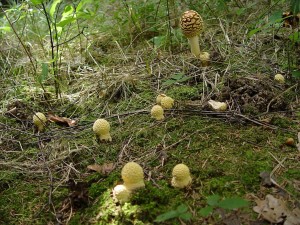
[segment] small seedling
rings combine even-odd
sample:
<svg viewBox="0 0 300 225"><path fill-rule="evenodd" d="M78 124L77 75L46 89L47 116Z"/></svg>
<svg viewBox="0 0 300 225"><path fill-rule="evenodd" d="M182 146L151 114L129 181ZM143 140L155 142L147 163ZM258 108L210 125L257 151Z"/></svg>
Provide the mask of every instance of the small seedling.
<svg viewBox="0 0 300 225"><path fill-rule="evenodd" d="M175 218L179 218L185 221L187 221L191 219L192 215L188 210L188 206L184 204L181 204L174 210L169 211L158 216L157 217L154 221L155 222L163 222L167 220L169 220Z"/></svg>
<svg viewBox="0 0 300 225"><path fill-rule="evenodd" d="M206 217L212 214L213 210L216 208L221 208L227 210L231 210L240 208L248 206L249 202L239 197L234 197L228 198L221 200L220 196L216 195L212 195L212 196L207 197L207 204L209 205L199 211L199 214L204 217Z"/></svg>

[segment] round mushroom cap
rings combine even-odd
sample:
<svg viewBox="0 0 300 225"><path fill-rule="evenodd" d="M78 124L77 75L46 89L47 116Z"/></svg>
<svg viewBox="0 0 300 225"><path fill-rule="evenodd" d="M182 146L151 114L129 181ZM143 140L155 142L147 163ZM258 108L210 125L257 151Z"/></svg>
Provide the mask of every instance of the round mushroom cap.
<svg viewBox="0 0 300 225"><path fill-rule="evenodd" d="M274 76L274 80L277 81L277 82L282 84L285 83L285 79L283 75L281 74L277 74Z"/></svg>
<svg viewBox="0 0 300 225"><path fill-rule="evenodd" d="M37 126L44 125L42 124L46 123L47 120L45 115L43 113L39 112L38 112L34 114L33 117L33 123Z"/></svg>
<svg viewBox="0 0 300 225"><path fill-rule="evenodd" d="M131 193L130 190L127 189L126 186L122 185L118 185L114 187L113 192L113 198L121 203L121 204L129 201Z"/></svg>
<svg viewBox="0 0 300 225"><path fill-rule="evenodd" d="M203 22L202 18L196 11L192 10L188 10L182 14L180 21L180 25L183 33L187 38L192 38L190 37L198 36L203 29Z"/></svg>
<svg viewBox="0 0 300 225"><path fill-rule="evenodd" d="M123 179L125 183L135 183L139 182L144 179L144 175L142 167L138 164L134 162L130 162L126 164L125 165L122 169L121 173L122 179Z"/></svg>
<svg viewBox="0 0 300 225"><path fill-rule="evenodd" d="M93 131L97 134L102 134L100 135L107 134L110 130L110 126L109 122L104 119L98 119L94 122L93 127Z"/></svg>
<svg viewBox="0 0 300 225"><path fill-rule="evenodd" d="M151 116L157 120L161 120L164 119L164 109L159 105L154 105L151 110Z"/></svg>
<svg viewBox="0 0 300 225"><path fill-rule="evenodd" d="M188 177L190 177L190 171L188 167L184 164L178 164L173 168L172 175L173 177L178 180L183 180L187 178Z"/></svg>
<svg viewBox="0 0 300 225"><path fill-rule="evenodd" d="M174 103L174 99L173 99L170 97L167 96L161 99L161 106L165 109L171 109L173 107Z"/></svg>
<svg viewBox="0 0 300 225"><path fill-rule="evenodd" d="M167 96L164 94L159 94L156 98L156 102L157 104L161 104L162 97L163 98Z"/></svg>

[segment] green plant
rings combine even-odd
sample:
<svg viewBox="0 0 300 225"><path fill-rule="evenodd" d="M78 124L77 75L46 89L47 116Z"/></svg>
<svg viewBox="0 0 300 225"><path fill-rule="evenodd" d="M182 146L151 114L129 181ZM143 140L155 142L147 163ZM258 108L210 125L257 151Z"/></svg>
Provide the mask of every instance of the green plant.
<svg viewBox="0 0 300 225"><path fill-rule="evenodd" d="M158 216L157 217L154 221L155 222L163 222L167 220L169 220L175 218L179 218L185 221L189 221L192 217L192 215L188 210L188 206L184 204L181 204L174 210L169 211Z"/></svg>
<svg viewBox="0 0 300 225"><path fill-rule="evenodd" d="M222 200L221 200L220 196L216 195L212 195L212 196L207 197L207 202L208 206L205 207L200 210L199 213L201 216L206 217L210 215L216 207L217 208L221 208L227 210L231 210L240 208L248 206L248 201L245 200L239 197L236 197L226 198Z"/></svg>
<svg viewBox="0 0 300 225"><path fill-rule="evenodd" d="M175 74L172 76L167 80L162 83L162 85L167 87L176 83L181 83L186 81L192 78L187 76L183 73L177 73L179 74Z"/></svg>

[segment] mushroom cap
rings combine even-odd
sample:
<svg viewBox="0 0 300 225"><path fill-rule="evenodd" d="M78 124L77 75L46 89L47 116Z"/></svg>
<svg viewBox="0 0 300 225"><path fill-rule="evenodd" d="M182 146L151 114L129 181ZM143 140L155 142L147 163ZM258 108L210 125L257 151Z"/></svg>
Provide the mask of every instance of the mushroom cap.
<svg viewBox="0 0 300 225"><path fill-rule="evenodd" d="M189 168L184 164L178 164L173 168L172 175L173 177L171 183L173 187L182 188L186 187L187 186L192 182L192 177L191 179Z"/></svg>
<svg viewBox="0 0 300 225"><path fill-rule="evenodd" d="M225 111L227 108L227 104L226 102L222 102L211 100L209 100L208 103L211 107L213 110L218 111Z"/></svg>
<svg viewBox="0 0 300 225"><path fill-rule="evenodd" d="M274 76L274 80L278 82L279 83L283 83L281 84L285 83L285 79L283 75L281 74L277 74Z"/></svg>
<svg viewBox="0 0 300 225"><path fill-rule="evenodd" d="M125 165L122 169L121 174L122 178L127 189L132 190L145 186L144 181L144 175L142 167L138 164L134 162L130 162L126 164Z"/></svg>
<svg viewBox="0 0 300 225"><path fill-rule="evenodd" d="M193 36L198 36L203 29L203 22L202 18L196 11L192 10L188 10L182 14L180 21L180 26L184 35L188 38L195 37Z"/></svg>
<svg viewBox="0 0 300 225"><path fill-rule="evenodd" d="M171 109L173 107L174 103L174 99L170 97L166 96L167 97L163 97L161 100L161 106L165 109Z"/></svg>
<svg viewBox="0 0 300 225"><path fill-rule="evenodd" d="M47 121L46 117L43 113L39 112L38 112L34 114L33 117L33 123L37 126L41 126L41 125L43 126L46 122Z"/></svg>
<svg viewBox="0 0 300 225"><path fill-rule="evenodd" d="M188 167L184 164L177 164L174 168L173 167L172 176L179 180L185 179L188 176L190 176L190 171Z"/></svg>
<svg viewBox="0 0 300 225"><path fill-rule="evenodd" d="M115 200L120 202L121 204L129 201L131 194L130 190L127 189L125 185L118 185L114 187L113 192L113 197Z"/></svg>
<svg viewBox="0 0 300 225"><path fill-rule="evenodd" d="M151 116L157 120L161 120L164 119L164 109L159 105L154 105L151 110Z"/></svg>
<svg viewBox="0 0 300 225"><path fill-rule="evenodd" d="M94 122L93 126L93 130L96 134L100 135L104 135L108 133L109 133L110 129L110 125L109 122L104 119L98 119Z"/></svg>
<svg viewBox="0 0 300 225"><path fill-rule="evenodd" d="M166 97L166 95L164 94L159 94L156 98L156 102L159 106L161 103L162 98Z"/></svg>

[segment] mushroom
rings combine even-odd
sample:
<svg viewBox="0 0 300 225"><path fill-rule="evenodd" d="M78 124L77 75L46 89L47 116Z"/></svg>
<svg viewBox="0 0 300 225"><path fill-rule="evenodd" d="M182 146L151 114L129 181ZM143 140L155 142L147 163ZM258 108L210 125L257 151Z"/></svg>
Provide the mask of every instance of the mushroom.
<svg viewBox="0 0 300 225"><path fill-rule="evenodd" d="M274 80L278 82L279 83L284 84L285 83L285 79L283 75L281 74L277 74L274 76Z"/></svg>
<svg viewBox="0 0 300 225"><path fill-rule="evenodd" d="M209 63L210 54L206 52L201 53L199 43L199 36L204 27L202 18L196 11L192 10L188 10L182 14L180 21L180 25L184 36L188 38L190 46L191 46L191 51L193 55L201 60L203 66L207 66Z"/></svg>
<svg viewBox="0 0 300 225"><path fill-rule="evenodd" d="M172 175L172 179L171 183L173 187L179 188L183 188L187 186L192 183L192 177L191 179L189 168L184 164L178 164L173 168Z"/></svg>
<svg viewBox="0 0 300 225"><path fill-rule="evenodd" d="M144 175L142 167L138 164L134 162L129 162L122 168L121 175L124 182L124 184L129 191L135 190L136 189L145 187L144 179Z"/></svg>
<svg viewBox="0 0 300 225"><path fill-rule="evenodd" d="M209 100L208 103L211 107L213 110L218 111L225 111L227 108L227 104L226 102L222 102L211 100Z"/></svg>
<svg viewBox="0 0 300 225"><path fill-rule="evenodd" d="M159 94L156 98L156 102L159 106L161 103L162 98L166 97L166 95L164 94Z"/></svg>
<svg viewBox="0 0 300 225"><path fill-rule="evenodd" d="M170 98L172 97L165 96L167 97L163 97L161 100L161 106L165 109L171 109L173 107L174 103L174 99Z"/></svg>
<svg viewBox="0 0 300 225"><path fill-rule="evenodd" d="M113 192L113 196L114 200L120 202L122 204L129 201L130 200L131 192L132 191L130 191L125 187L127 186L122 185L118 185L114 187Z"/></svg>
<svg viewBox="0 0 300 225"><path fill-rule="evenodd" d="M109 132L110 132L110 126L109 122L104 119L98 119L94 122L93 126L93 130L94 132L100 140L100 141L104 140L105 141L112 141L112 140L111 136Z"/></svg>
<svg viewBox="0 0 300 225"><path fill-rule="evenodd" d="M42 132L44 130L45 126L47 120L45 115L43 113L39 112L38 112L34 114L33 117L33 122L39 132Z"/></svg>
<svg viewBox="0 0 300 225"><path fill-rule="evenodd" d="M164 109L159 105L154 105L151 110L151 117L156 119L157 120L163 120L165 118L164 115Z"/></svg>

